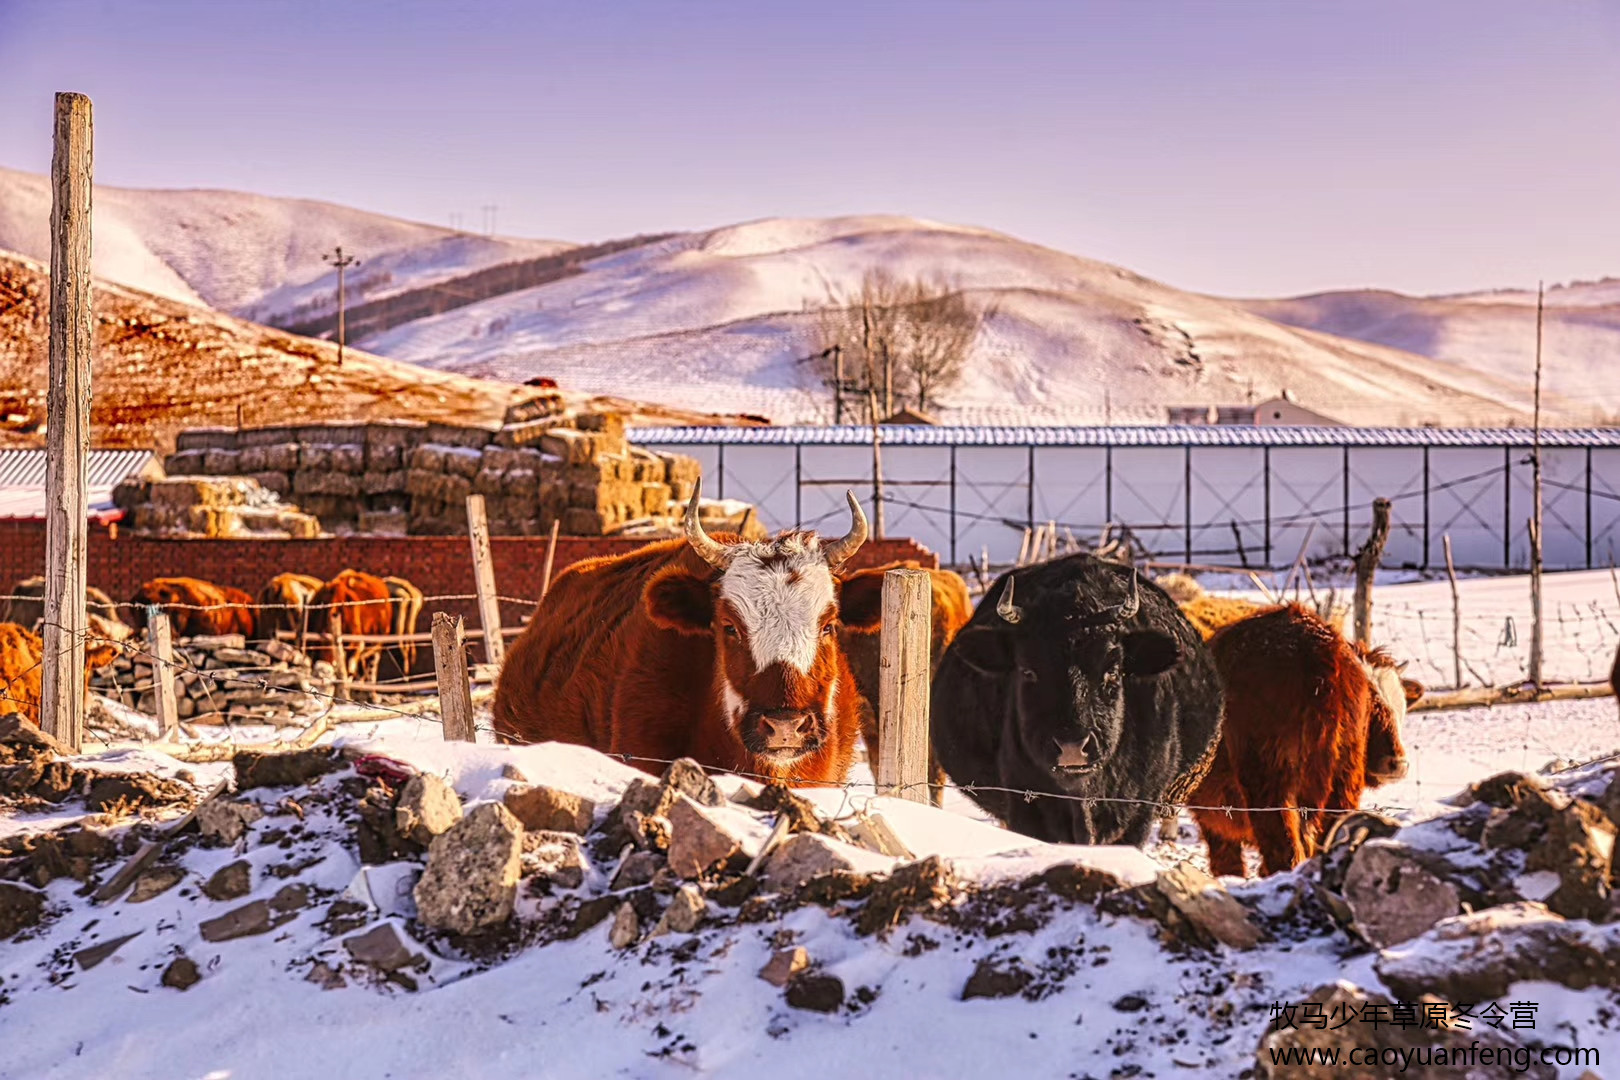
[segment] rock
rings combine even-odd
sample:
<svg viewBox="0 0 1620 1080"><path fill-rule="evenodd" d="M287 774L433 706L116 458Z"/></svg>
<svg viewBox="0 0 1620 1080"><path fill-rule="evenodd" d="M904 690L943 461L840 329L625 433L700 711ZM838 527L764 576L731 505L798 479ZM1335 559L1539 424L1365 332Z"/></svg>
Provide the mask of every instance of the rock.
<svg viewBox="0 0 1620 1080"><path fill-rule="evenodd" d="M414 896L422 922L433 928L459 934L471 934L504 923L511 916L521 870L522 826L501 804L486 803L477 806L449 829L432 840L425 871L415 887Z"/></svg>
<svg viewBox="0 0 1620 1080"><path fill-rule="evenodd" d="M1031 879L1055 893L1068 899L1090 904L1103 896L1123 887L1123 882L1113 873L1078 862L1067 862L1052 865Z"/></svg>
<svg viewBox="0 0 1620 1080"><path fill-rule="evenodd" d="M621 904L615 912L609 935L610 945L615 949L626 949L636 942L640 933L638 916L633 905L627 902Z"/></svg>
<svg viewBox="0 0 1620 1080"><path fill-rule="evenodd" d="M506 807L526 828L550 831L565 831L580 834L588 832L594 819L595 805L592 801L566 791L542 785L515 785L506 791L503 801Z"/></svg>
<svg viewBox="0 0 1620 1080"><path fill-rule="evenodd" d="M220 942L265 933L291 920L292 913L278 914L273 912L268 901L262 899L253 901L213 919L203 921L199 927L203 940L211 942Z"/></svg>
<svg viewBox="0 0 1620 1080"><path fill-rule="evenodd" d="M665 858L656 852L644 851L637 851L631 853L622 860L609 887L613 891L640 886L649 883L657 872L665 865Z"/></svg>
<svg viewBox="0 0 1620 1080"><path fill-rule="evenodd" d="M844 986L841 980L832 975L807 972L794 977L788 984L785 995L786 1004L794 1008L825 1013L835 1012L842 1006L844 999Z"/></svg>
<svg viewBox="0 0 1620 1080"><path fill-rule="evenodd" d="M1387 839L1366 842L1357 850L1344 877L1342 896L1350 911L1356 932L1377 949L1387 948L1423 934L1442 920L1459 914L1463 908L1456 887L1438 877L1409 856L1405 848Z"/></svg>
<svg viewBox="0 0 1620 1080"><path fill-rule="evenodd" d="M37 925L43 915L45 894L41 891L19 884L0 881L0 940L10 939L22 930Z"/></svg>
<svg viewBox="0 0 1620 1080"><path fill-rule="evenodd" d="M425 846L430 844L434 837L444 832L463 817L463 809L459 797L446 781L434 774L421 773L412 777L404 786L395 807L397 833Z"/></svg>
<svg viewBox="0 0 1620 1080"><path fill-rule="evenodd" d="M381 923L366 932L344 939L344 947L355 961L369 965L382 971L389 972L416 965L424 960L423 954L413 952L401 939L397 929L390 923Z"/></svg>
<svg viewBox="0 0 1620 1080"><path fill-rule="evenodd" d="M183 991L187 990L201 980L200 972L195 962L185 955L180 955L167 966L161 977L161 985Z"/></svg>
<svg viewBox="0 0 1620 1080"><path fill-rule="evenodd" d="M949 902L955 878L948 865L936 855L900 866L888 877L874 883L870 894L857 919L856 932L864 937L879 933L898 923L909 910L935 909Z"/></svg>
<svg viewBox="0 0 1620 1080"><path fill-rule="evenodd" d="M811 801L779 783L773 783L764 787L749 799L742 800L743 804L757 810L787 817L789 832L819 833L841 841L854 843L850 835L840 824L823 819Z"/></svg>
<svg viewBox="0 0 1620 1080"><path fill-rule="evenodd" d="M1515 806L1530 792L1540 792L1545 790L1545 783L1536 775L1515 771L1506 771L1472 783L1462 792L1448 801L1452 806L1467 807L1479 801L1497 808L1506 809Z"/></svg>
<svg viewBox="0 0 1620 1080"><path fill-rule="evenodd" d="M186 639L185 644L188 649L212 652L221 649L241 650L246 648L246 638L239 634L226 634L224 635L201 635Z"/></svg>
<svg viewBox="0 0 1620 1080"><path fill-rule="evenodd" d="M523 783L528 782L528 778L517 765L511 762L503 763L501 774L502 778Z"/></svg>
<svg viewBox="0 0 1620 1080"><path fill-rule="evenodd" d="M796 833L781 841L766 857L763 868L763 884L768 891L791 892L820 875L836 871L854 872L856 865L848 856L837 849L843 845L817 834Z"/></svg>
<svg viewBox="0 0 1620 1080"><path fill-rule="evenodd" d="M656 782L641 778L635 778L628 783L616 808L618 814L623 815L633 811L649 816L661 816L666 815L679 793Z"/></svg>
<svg viewBox="0 0 1620 1080"><path fill-rule="evenodd" d="M89 970L95 967L113 955L125 944L139 935L141 930L118 937L78 951L73 955L82 970Z"/></svg>
<svg viewBox="0 0 1620 1080"><path fill-rule="evenodd" d="M1361 1050L1360 1059L1374 1052L1385 1067L1382 1072L1364 1071L1354 1075L1398 1076L1423 1080L1451 1080L1461 1076L1474 1080L1502 1080L1526 1076L1541 1080L1553 1080L1558 1070L1540 1062L1539 1057L1496 1031L1478 1025L1469 1029L1390 1024L1392 1000L1342 981L1313 991L1297 1009L1292 1005L1295 1027L1274 1018L1257 1046L1254 1075L1265 1080L1334 1080L1349 1075L1344 1066L1314 1063L1318 1056L1348 1060L1352 1051ZM1323 1024L1296 1022L1308 1005L1318 1016L1334 1018ZM1375 1007L1383 1022L1373 1023L1359 1019ZM1481 1050L1491 1050L1495 1062L1487 1066ZM1527 1071L1515 1067L1520 1061L1530 1062Z"/></svg>
<svg viewBox="0 0 1620 1080"><path fill-rule="evenodd" d="M291 915L311 905L308 885L296 882L283 886L269 901L269 906L276 915Z"/></svg>
<svg viewBox="0 0 1620 1080"><path fill-rule="evenodd" d="M1033 974L1013 960L1005 960L992 957L980 960L963 988L961 999L966 1000L977 998L1005 998L1020 994L1033 979Z"/></svg>
<svg viewBox="0 0 1620 1080"><path fill-rule="evenodd" d="M759 973L760 978L777 987L785 987L796 975L809 968L809 955L805 948L796 946L777 950Z"/></svg>
<svg viewBox="0 0 1620 1080"><path fill-rule="evenodd" d="M692 799L683 796L677 798L668 814L671 831L669 847L669 867L682 878L696 879L742 850L740 840L702 811Z"/></svg>
<svg viewBox="0 0 1620 1080"><path fill-rule="evenodd" d="M872 875L857 872L833 871L811 879L798 890L796 898L799 902L829 907L842 901L866 899L871 893L874 882ZM751 877L741 881L755 881Z"/></svg>
<svg viewBox="0 0 1620 1080"><path fill-rule="evenodd" d="M664 789L686 795L701 806L715 807L725 805L726 800L715 783L694 759L682 758L670 764L662 775L661 782Z"/></svg>
<svg viewBox="0 0 1620 1080"><path fill-rule="evenodd" d="M908 860L916 858L881 814L867 813L858 818L847 830L852 842L871 851L887 856Z"/></svg>
<svg viewBox="0 0 1620 1080"><path fill-rule="evenodd" d="M73 754L55 739L37 727L24 722L20 716L11 714L0 718L0 745L21 746L45 751L59 757L69 757Z"/></svg>
<svg viewBox="0 0 1620 1080"><path fill-rule="evenodd" d="M343 764L327 747L317 747L312 749L281 753L265 753L253 751L238 751L232 759L239 791L260 787L298 786L335 770Z"/></svg>
<svg viewBox="0 0 1620 1080"><path fill-rule="evenodd" d="M1596 805L1577 799L1552 815L1540 839L1529 848L1525 865L1528 872L1548 871L1559 876L1559 887L1544 900L1551 911L1566 918L1606 921L1611 917L1611 860L1616 838L1616 825Z"/></svg>
<svg viewBox="0 0 1620 1080"><path fill-rule="evenodd" d="M116 773L99 775L92 781L85 797L86 805L95 812L126 811L142 807L166 805L191 799L191 791L187 786L176 781L144 773Z"/></svg>
<svg viewBox="0 0 1620 1080"><path fill-rule="evenodd" d="M340 989L347 986L347 981L338 970L321 961L316 961L305 977L305 981L318 985L324 990Z"/></svg>
<svg viewBox="0 0 1620 1080"><path fill-rule="evenodd" d="M202 892L211 899L218 901L237 899L248 894L251 890L251 865L245 860L238 860L216 871L201 888Z"/></svg>
<svg viewBox="0 0 1620 1080"><path fill-rule="evenodd" d="M707 911L707 904L703 894L695 885L685 884L678 889L651 934L654 938L671 932L680 933L690 933L696 930Z"/></svg>
<svg viewBox="0 0 1620 1080"><path fill-rule="evenodd" d="M571 833L559 832L526 832L523 839L523 853L537 864L537 872L559 888L570 889L579 887L584 881L587 869L579 837Z"/></svg>
<svg viewBox="0 0 1620 1080"><path fill-rule="evenodd" d="M171 889L184 880L186 875L183 868L173 865L160 865L147 870L136 879L134 886L126 900L131 903L139 903L147 901Z"/></svg>
<svg viewBox="0 0 1620 1080"><path fill-rule="evenodd" d="M1211 938L1229 947L1243 949L1252 948L1260 942L1261 934L1244 907L1236 901L1216 879L1189 863L1182 864L1159 874L1154 886L1185 919Z"/></svg>
<svg viewBox="0 0 1620 1080"><path fill-rule="evenodd" d="M1593 986L1609 989L1620 988L1620 937L1610 930L1567 922L1538 903L1522 902L1459 916L1438 924L1428 935L1382 953L1374 965L1383 982L1406 1001L1428 993L1450 1001L1484 1001L1502 997L1515 982L1535 980L1557 983L1578 991Z"/></svg>

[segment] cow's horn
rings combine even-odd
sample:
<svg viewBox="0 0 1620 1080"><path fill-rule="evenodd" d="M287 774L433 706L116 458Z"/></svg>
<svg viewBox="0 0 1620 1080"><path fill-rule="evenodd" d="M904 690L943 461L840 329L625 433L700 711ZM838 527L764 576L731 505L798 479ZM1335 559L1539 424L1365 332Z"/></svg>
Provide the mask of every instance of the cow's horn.
<svg viewBox="0 0 1620 1080"><path fill-rule="evenodd" d="M1137 614L1140 605L1139 586L1139 576L1137 571L1133 569L1131 583L1131 593L1127 600L1120 606L1118 616L1119 621L1129 620Z"/></svg>
<svg viewBox="0 0 1620 1080"><path fill-rule="evenodd" d="M697 555L714 568L724 570L729 563L729 555L726 546L709 537L703 529L699 516L699 502L701 494L701 477L695 484L684 518L684 528L687 541Z"/></svg>
<svg viewBox="0 0 1620 1080"><path fill-rule="evenodd" d="M850 531L843 537L829 544L824 544L823 550L830 569L836 570L856 552L866 541L868 534L868 523L860 504L852 491L845 491L852 515L852 525Z"/></svg>
<svg viewBox="0 0 1620 1080"><path fill-rule="evenodd" d="M1013 604L1013 593L1014 579L1010 574L1007 579L1006 586L996 608L997 614L1008 623L1015 624L1022 619L1022 610Z"/></svg>

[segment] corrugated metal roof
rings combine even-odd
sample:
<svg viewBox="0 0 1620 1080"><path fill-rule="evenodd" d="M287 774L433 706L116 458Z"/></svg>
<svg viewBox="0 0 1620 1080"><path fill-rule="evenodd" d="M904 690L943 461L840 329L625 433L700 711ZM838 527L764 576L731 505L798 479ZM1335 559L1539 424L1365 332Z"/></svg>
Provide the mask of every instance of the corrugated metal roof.
<svg viewBox="0 0 1620 1080"><path fill-rule="evenodd" d="M150 451L137 449L91 450L88 455L87 468L89 486L110 488L143 468L154 457ZM45 487L47 472L47 451L34 449L0 450L0 487Z"/></svg>
<svg viewBox="0 0 1620 1080"><path fill-rule="evenodd" d="M42 519L45 513L46 450L7 450L0 452L0 519ZM149 450L91 450L87 462L88 483L87 498L90 519L102 522L116 519L122 515L112 503L112 490L120 482L144 468L154 457Z"/></svg>
<svg viewBox="0 0 1620 1080"><path fill-rule="evenodd" d="M1521 428L1380 428L1337 426L1304 427L1225 425L1117 426L1111 427L917 426L882 425L884 445L945 446L1420 446L1531 446L1533 431ZM866 425L834 426L726 427L638 427L629 431L632 442L649 445L847 445L870 444L872 429ZM1545 429L1541 434L1542 445L1552 447L1620 447L1620 428L1570 429Z"/></svg>

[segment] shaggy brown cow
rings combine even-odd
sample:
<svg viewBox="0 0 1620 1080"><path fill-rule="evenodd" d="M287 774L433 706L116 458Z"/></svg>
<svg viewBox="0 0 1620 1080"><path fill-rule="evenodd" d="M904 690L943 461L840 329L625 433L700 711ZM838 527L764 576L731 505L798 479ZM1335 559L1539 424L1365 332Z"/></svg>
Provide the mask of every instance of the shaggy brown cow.
<svg viewBox="0 0 1620 1080"><path fill-rule="evenodd" d="M299 633L303 628L305 605L324 583L316 576L294 573L283 573L272 578L260 591L255 615L258 633L264 640L273 640L279 632Z"/></svg>
<svg viewBox="0 0 1620 1080"><path fill-rule="evenodd" d="M37 727L40 723L40 704L42 696L44 647L40 636L17 624L5 622L0 624L0 716L18 715L27 723ZM108 641L92 639L87 643L85 656L86 674L113 661L119 653L117 646Z"/></svg>
<svg viewBox="0 0 1620 1080"><path fill-rule="evenodd" d="M346 569L324 585L312 596L307 605L309 633L313 635L330 634L333 612L339 613L343 636L383 636L391 633L393 620L388 588L383 579L350 569ZM375 667L383 648L381 644L345 641L342 662L350 679L358 678L363 664L372 664L372 681L376 679ZM309 645L309 653L314 658L340 662L331 643Z"/></svg>
<svg viewBox="0 0 1620 1080"><path fill-rule="evenodd" d="M867 538L866 519L853 495L848 495L854 524L847 535L832 541L802 530L785 532L768 541L744 542L728 534L707 535L698 520L696 490L685 517L685 540L658 541L629 554L577 562L560 574L506 657L493 705L496 732L507 742L559 741L591 746L657 774L665 761L690 756L706 766L800 784L839 783L848 775L860 729L860 696L838 640L838 570Z"/></svg>
<svg viewBox="0 0 1620 1080"><path fill-rule="evenodd" d="M1154 579L1176 602L1184 614L1206 641L1217 631L1238 621L1274 608L1278 605L1232 597L1217 596L1210 594L1193 578L1186 574L1170 573ZM1343 633L1344 608L1336 606L1328 620L1338 632Z"/></svg>
<svg viewBox="0 0 1620 1080"><path fill-rule="evenodd" d="M10 591L12 597L0 610L0 622L14 623L37 633L44 614L45 578L40 574L17 583ZM121 621L116 603L102 590L90 585L86 590L86 605L92 633L114 640L126 640L133 630Z"/></svg>
<svg viewBox="0 0 1620 1080"><path fill-rule="evenodd" d="M914 560L858 571L844 578L840 593L840 608L846 623L840 627L839 638L862 699L862 736L874 767L879 753L878 704L881 649L881 598L883 577L889 569L921 569ZM966 582L952 571L930 569L932 630L930 660L932 670L953 638L972 616L973 606ZM929 762L930 794L934 806L942 805L946 777L935 757L930 739ZM856 630L849 623L868 628Z"/></svg>
<svg viewBox="0 0 1620 1080"><path fill-rule="evenodd" d="M253 598L240 590L192 578L177 577L153 579L142 585L129 600L133 625L144 626L147 606L157 604L169 617L174 637L185 637L239 634L250 638L254 636Z"/></svg>
<svg viewBox="0 0 1620 1080"><path fill-rule="evenodd" d="M1187 801L1194 807L1253 807L1257 810L1192 809L1207 845L1212 874L1244 875L1243 844L1258 847L1265 875L1285 871L1309 856L1338 815L1358 808L1363 790L1401 778L1407 766L1400 732L1407 705L1423 692L1416 684L1401 680L1391 659L1380 650L1357 650L1328 624L1298 605L1286 605L1239 621L1215 633L1209 644L1225 688L1226 704L1219 747L1209 773Z"/></svg>
<svg viewBox="0 0 1620 1080"><path fill-rule="evenodd" d="M424 604L423 592L409 581L400 577L385 577L383 581L389 592L391 605L391 633L403 636L417 634L418 623ZM414 642L402 641L398 647L401 677L408 677L414 668L418 646Z"/></svg>

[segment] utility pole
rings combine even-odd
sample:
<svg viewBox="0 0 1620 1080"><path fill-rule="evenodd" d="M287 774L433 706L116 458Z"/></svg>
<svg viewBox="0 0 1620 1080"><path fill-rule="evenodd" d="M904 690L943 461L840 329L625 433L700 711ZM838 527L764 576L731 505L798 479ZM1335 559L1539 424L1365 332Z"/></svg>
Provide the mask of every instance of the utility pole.
<svg viewBox="0 0 1620 1080"><path fill-rule="evenodd" d="M338 347L338 366L342 367L345 345L345 308L346 304L345 281L345 272L347 268L358 265L359 260L352 255L345 255L340 244L334 251L323 256L323 261L337 268L338 280L338 322L337 327Z"/></svg>
<svg viewBox="0 0 1620 1080"><path fill-rule="evenodd" d="M885 510L885 499L881 450L881 427L873 388L869 384L867 391L872 437L873 477L873 517L874 537L879 540L886 539Z"/></svg>
<svg viewBox="0 0 1620 1080"><path fill-rule="evenodd" d="M831 348L834 361L834 423L840 426L844 421L843 397L845 380L841 345L834 344Z"/></svg>
<svg viewBox="0 0 1620 1080"><path fill-rule="evenodd" d="M1529 681L1538 692L1543 682L1542 510L1541 405L1544 282L1538 282L1538 300L1537 304L1532 463L1533 479L1533 506L1530 530L1532 630L1529 664Z"/></svg>

